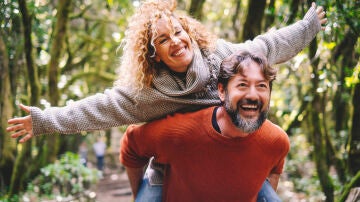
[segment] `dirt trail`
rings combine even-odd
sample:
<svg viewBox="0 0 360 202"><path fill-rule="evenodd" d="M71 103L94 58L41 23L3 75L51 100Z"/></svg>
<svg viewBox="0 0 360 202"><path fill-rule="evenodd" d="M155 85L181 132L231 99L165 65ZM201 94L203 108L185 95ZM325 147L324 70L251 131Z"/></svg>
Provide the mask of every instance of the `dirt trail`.
<svg viewBox="0 0 360 202"><path fill-rule="evenodd" d="M129 183L125 171L121 169L116 169L118 170L105 170L104 175L104 177L100 180L96 186L96 201L99 202L131 202L132 200L132 195Z"/></svg>

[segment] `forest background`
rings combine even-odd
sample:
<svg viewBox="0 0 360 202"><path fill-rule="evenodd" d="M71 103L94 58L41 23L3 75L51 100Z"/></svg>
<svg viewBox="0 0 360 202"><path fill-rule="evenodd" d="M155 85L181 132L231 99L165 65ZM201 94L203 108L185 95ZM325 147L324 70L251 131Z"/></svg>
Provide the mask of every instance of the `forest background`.
<svg viewBox="0 0 360 202"><path fill-rule="evenodd" d="M40 168L52 163L68 150L77 153L80 143L90 135L81 134L64 136L57 135L37 137L21 145L5 131L8 118L25 115L16 106L20 103L45 108L51 106L62 106L71 101L80 99L112 87L115 80L121 52L118 48L124 35L128 19L140 2L135 0L66 0L56 1L34 0L0 0L0 113L1 120L0 131L0 196L10 197L27 190L27 186L40 172ZM304 194L307 201L344 201L353 187L360 187L360 64L359 60L360 52L359 38L360 30L360 0L317 0L316 4L324 6L328 20L325 31L320 32L309 46L291 60L277 66L279 73L273 88L270 119L287 131L291 141L291 150L288 156L285 171L286 178L296 192ZM235 42L242 42L272 29L280 28L293 23L303 17L311 4L310 0L231 0L227 1L209 0L178 0L178 7L201 21L220 37ZM106 136L111 136L110 131L105 131ZM112 138L107 138L109 146Z"/></svg>

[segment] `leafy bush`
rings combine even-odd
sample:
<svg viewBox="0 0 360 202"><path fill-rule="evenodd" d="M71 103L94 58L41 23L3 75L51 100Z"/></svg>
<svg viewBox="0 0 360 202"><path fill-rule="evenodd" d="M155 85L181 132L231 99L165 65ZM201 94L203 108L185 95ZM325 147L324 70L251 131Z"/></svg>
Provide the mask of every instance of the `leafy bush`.
<svg viewBox="0 0 360 202"><path fill-rule="evenodd" d="M94 184L98 181L101 174L97 169L91 169L86 167L81 164L80 159L78 155L70 152L67 152L58 160L54 163L40 169L42 174L37 177L28 185L27 192L28 195L37 195L37 197L59 198L60 197L73 198L89 197L89 190L92 184Z"/></svg>

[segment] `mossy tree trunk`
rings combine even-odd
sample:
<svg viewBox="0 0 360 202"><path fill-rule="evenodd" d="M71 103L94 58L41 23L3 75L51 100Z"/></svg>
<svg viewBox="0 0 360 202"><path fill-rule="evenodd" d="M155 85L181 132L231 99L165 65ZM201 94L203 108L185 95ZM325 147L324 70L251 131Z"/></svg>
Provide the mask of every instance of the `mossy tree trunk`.
<svg viewBox="0 0 360 202"><path fill-rule="evenodd" d="M300 4L300 0L292 0L290 4L290 10L287 22L287 24L290 24L294 23L297 15L299 6Z"/></svg>
<svg viewBox="0 0 360 202"><path fill-rule="evenodd" d="M24 41L24 45L26 64L27 76L29 79L30 101L30 105L38 105L39 103L40 85L39 85L37 68L34 63L33 56L33 48L31 36L32 31L31 26L32 17L29 13L25 0L19 0L18 3L22 18L23 31ZM18 147L18 154L16 158L13 170L11 177L11 181L9 191L9 195L17 193L25 187L27 177L33 175L36 171L36 166L31 166L31 148L32 150L31 140Z"/></svg>
<svg viewBox="0 0 360 202"><path fill-rule="evenodd" d="M203 16L202 10L203 12L203 6L206 0L192 0L190 6L189 11L190 15L191 15L195 18L199 20L201 20Z"/></svg>
<svg viewBox="0 0 360 202"><path fill-rule="evenodd" d="M232 27L234 31L234 35L235 35L238 41L241 41L240 31L242 26L240 25L242 24L240 19L241 3L243 1L239 0L236 0L235 3L235 9L234 13L232 17Z"/></svg>
<svg viewBox="0 0 360 202"><path fill-rule="evenodd" d="M323 192L326 197L326 202L334 202L334 187L333 183L329 174L329 164L327 160L327 143L323 128L322 121L324 117L322 103L323 105L322 99L323 99L321 94L317 92L319 85L319 76L318 72L319 58L314 58L317 48L317 43L315 38L310 45L309 58L313 61L311 65L313 70L312 72L314 76L312 80L312 92L313 98L309 110L309 116L311 125L310 128L310 138L314 148L313 153L314 160L316 167L317 172Z"/></svg>
<svg viewBox="0 0 360 202"><path fill-rule="evenodd" d="M350 148L349 155L349 162L348 166L350 169L350 173L353 175L360 171L360 147L359 149L360 141L360 83L356 83L354 89L353 98L352 102L353 106L353 110L352 127L349 140L350 140L349 144ZM356 186L360 186L359 182Z"/></svg>
<svg viewBox="0 0 360 202"><path fill-rule="evenodd" d="M267 31L274 23L276 15L275 6L275 0L270 0L267 10L266 14L265 15L265 21L264 30Z"/></svg>
<svg viewBox="0 0 360 202"><path fill-rule="evenodd" d="M5 189L5 185L10 184L10 178L13 168L16 150L16 146L15 142L6 131L7 124L6 120L12 116L13 112L12 100L10 82L9 60L8 59L7 49L3 39L3 35L0 30L0 80L0 115L1 119L0 128L0 192Z"/></svg>
<svg viewBox="0 0 360 202"><path fill-rule="evenodd" d="M352 88L346 86L345 79L347 77L354 77L351 73L355 71L354 69L357 64L360 56L356 54L356 44L360 35L350 29L348 29L345 35L343 40L336 46L333 52L332 56L334 64L340 66L339 71L340 78L339 78L341 85L338 86L335 97L334 101L335 111L335 131L339 133L343 131L348 131L349 137L348 139L349 151L348 165L347 165L350 175L355 175L360 169L360 150L359 146L360 138L360 106L359 84L354 84ZM354 111L350 112L350 105L351 101L353 105L353 110ZM351 129L349 129L348 123L350 119L351 121ZM352 95L352 100L349 99ZM352 113L352 120L350 118Z"/></svg>
<svg viewBox="0 0 360 202"><path fill-rule="evenodd" d="M249 1L249 4L246 18L243 29L243 33L242 37L244 41L249 39L253 39L256 36L262 33L262 22L266 5L266 0L258 0L256 1Z"/></svg>
<svg viewBox="0 0 360 202"><path fill-rule="evenodd" d="M60 95L58 87L59 74L60 70L59 64L64 52L69 19L70 9L72 4L72 0L64 0L62 1L58 1L56 21L54 28L53 35L53 39L51 43L50 54L50 61L48 65L48 94L49 100L52 106L57 106L60 98ZM43 157L48 162L53 162L57 157L59 150L60 142L58 134L53 136L49 136L44 139L44 143L42 149L41 149Z"/></svg>

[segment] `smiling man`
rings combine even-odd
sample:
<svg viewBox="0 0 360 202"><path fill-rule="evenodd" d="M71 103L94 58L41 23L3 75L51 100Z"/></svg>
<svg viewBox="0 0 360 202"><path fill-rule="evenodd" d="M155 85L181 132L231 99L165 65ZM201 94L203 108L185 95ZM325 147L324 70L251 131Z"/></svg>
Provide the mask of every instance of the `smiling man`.
<svg viewBox="0 0 360 202"><path fill-rule="evenodd" d="M127 170L134 195L136 195L143 176L143 169L150 157L154 156L154 160L166 166L164 176L163 201L243 201L247 202L256 201L260 190L265 180L276 190L280 174L283 170L285 159L290 147L288 136L281 128L266 119L268 113L272 83L276 76L276 70L269 66L265 58L248 52L239 52L230 56L222 62L218 82L218 91L222 106L208 108L195 112L171 115L163 119L139 126L130 126L123 137L121 145L120 161L124 164Z"/></svg>

